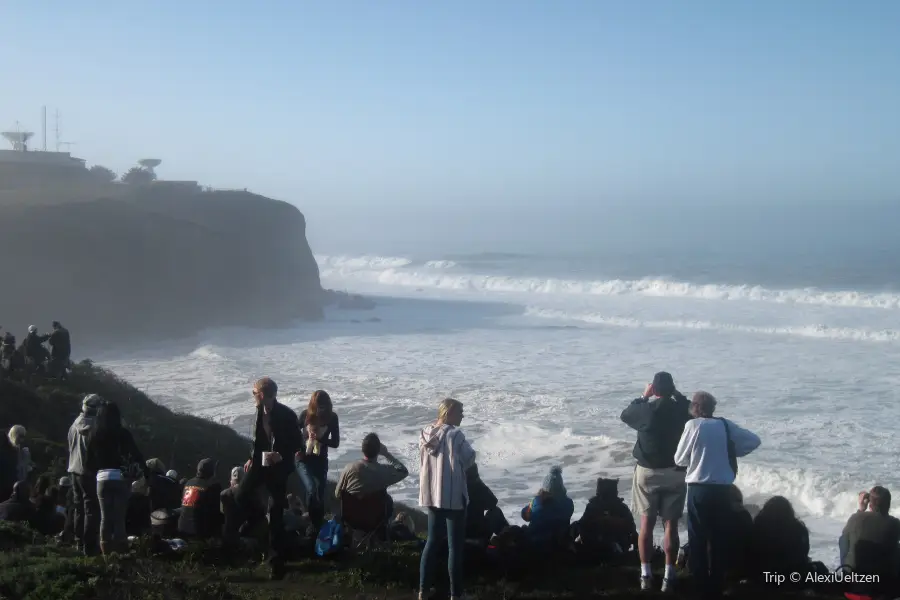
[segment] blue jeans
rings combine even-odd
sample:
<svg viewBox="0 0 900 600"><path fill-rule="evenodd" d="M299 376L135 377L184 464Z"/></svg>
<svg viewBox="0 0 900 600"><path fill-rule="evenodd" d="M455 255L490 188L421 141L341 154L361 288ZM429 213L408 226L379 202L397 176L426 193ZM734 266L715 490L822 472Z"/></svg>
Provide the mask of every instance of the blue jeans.
<svg viewBox="0 0 900 600"><path fill-rule="evenodd" d="M328 459L320 456L306 456L302 462L297 463L296 469L306 493L306 505L312 524L318 533L324 523L326 482L328 469Z"/></svg>
<svg viewBox="0 0 900 600"><path fill-rule="evenodd" d="M687 524L690 553L690 569L698 590L704 598L720 598L723 591L727 559L730 554L729 543L731 509L728 485L704 484L689 484L687 494Z"/></svg>
<svg viewBox="0 0 900 600"><path fill-rule="evenodd" d="M427 541L422 553L420 565L420 591L427 593L431 587L434 576L435 564L445 538L449 549L448 562L451 597L458 597L462 595L463 560L463 553L465 538L466 510L435 509L428 507L428 526Z"/></svg>

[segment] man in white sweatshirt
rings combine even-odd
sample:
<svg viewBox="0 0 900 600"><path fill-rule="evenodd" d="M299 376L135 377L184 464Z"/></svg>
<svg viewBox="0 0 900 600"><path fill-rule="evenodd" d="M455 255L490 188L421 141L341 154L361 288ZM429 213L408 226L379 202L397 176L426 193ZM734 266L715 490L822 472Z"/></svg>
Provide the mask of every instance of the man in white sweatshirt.
<svg viewBox="0 0 900 600"><path fill-rule="evenodd" d="M713 417L717 400L707 392L700 391L695 393L691 402L691 413L695 418L687 422L674 457L676 465L687 468L685 480L687 484L687 522L692 575L703 598L717 598L722 596L726 564L730 511L729 487L734 483L737 473L737 458L746 456L760 445L760 437L726 419Z"/></svg>

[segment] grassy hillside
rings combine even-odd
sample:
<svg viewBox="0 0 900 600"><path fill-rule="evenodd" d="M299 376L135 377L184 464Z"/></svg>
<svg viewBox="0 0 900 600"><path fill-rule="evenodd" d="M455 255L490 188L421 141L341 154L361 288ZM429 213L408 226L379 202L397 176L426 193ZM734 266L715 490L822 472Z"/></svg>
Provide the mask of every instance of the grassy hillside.
<svg viewBox="0 0 900 600"><path fill-rule="evenodd" d="M161 555L149 540L144 540L130 556L86 559L20 526L0 523L0 599L67 600L109 599L148 600L178 599L207 600L321 599L338 600L369 599L397 600L415 598L420 555L416 544L400 544L362 554L349 553L335 560L326 560L300 555L289 562L289 573L283 581L268 581L265 569L259 567L260 553L226 561L216 547L193 544L184 553ZM166 409L111 373L86 362L77 366L69 382L0 382L0 425L23 424L29 431L29 443L40 472L50 471L59 476L65 471L67 431L86 393L96 393L118 403L145 457L158 457L183 474L192 473L198 460L212 455L221 461L220 477L226 477L225 466L242 463L248 455L247 441L226 426ZM470 560L466 568L469 597L490 600L519 598L532 600L610 598L647 598L636 591L637 559L631 556L626 565L574 565L564 558L545 555L537 562L508 569ZM839 598L834 589L814 588L814 594L771 588L737 588L732 598ZM686 578L677 597L690 597L690 581ZM443 565L437 577L447 579Z"/></svg>

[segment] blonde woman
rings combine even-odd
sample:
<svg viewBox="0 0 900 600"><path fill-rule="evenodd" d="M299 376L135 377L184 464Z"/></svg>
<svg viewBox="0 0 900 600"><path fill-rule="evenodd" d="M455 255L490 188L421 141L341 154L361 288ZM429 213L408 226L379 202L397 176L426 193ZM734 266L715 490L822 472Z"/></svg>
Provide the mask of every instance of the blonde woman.
<svg viewBox="0 0 900 600"><path fill-rule="evenodd" d="M475 452L459 428L464 415L462 402L449 398L440 403L437 422L425 427L421 433L419 446L420 456L420 505L428 511L428 533L420 564L420 600L428 595L434 575L435 564L440 551L439 546L446 535L449 547L448 562L450 577L451 600L462 599L462 575L466 509L468 502L466 472L475 462Z"/></svg>
<svg viewBox="0 0 900 600"><path fill-rule="evenodd" d="M29 448L25 446L27 435L26 429L21 425L15 425L8 431L8 438L13 447L17 452L16 477L16 481L25 481L33 467Z"/></svg>

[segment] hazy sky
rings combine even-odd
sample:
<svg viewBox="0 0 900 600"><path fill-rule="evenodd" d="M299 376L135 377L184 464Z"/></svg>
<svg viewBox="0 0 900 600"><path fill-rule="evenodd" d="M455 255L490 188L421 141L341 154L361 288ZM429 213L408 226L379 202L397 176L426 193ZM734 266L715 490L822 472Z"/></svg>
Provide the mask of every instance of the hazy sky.
<svg viewBox="0 0 900 600"><path fill-rule="evenodd" d="M47 0L0 4L0 65L5 81L0 98L0 128L13 127L17 120L40 136L41 105L62 111L62 140L74 142L75 154L121 172L143 157L161 157L160 177L194 179L219 187L245 187L294 202L312 214L388 205L496 208L652 200L666 203L694 199L716 201L897 198L900 176L900 1L804 0L708 1L504 0L435 2L409 1L324 1L100 3Z"/></svg>

